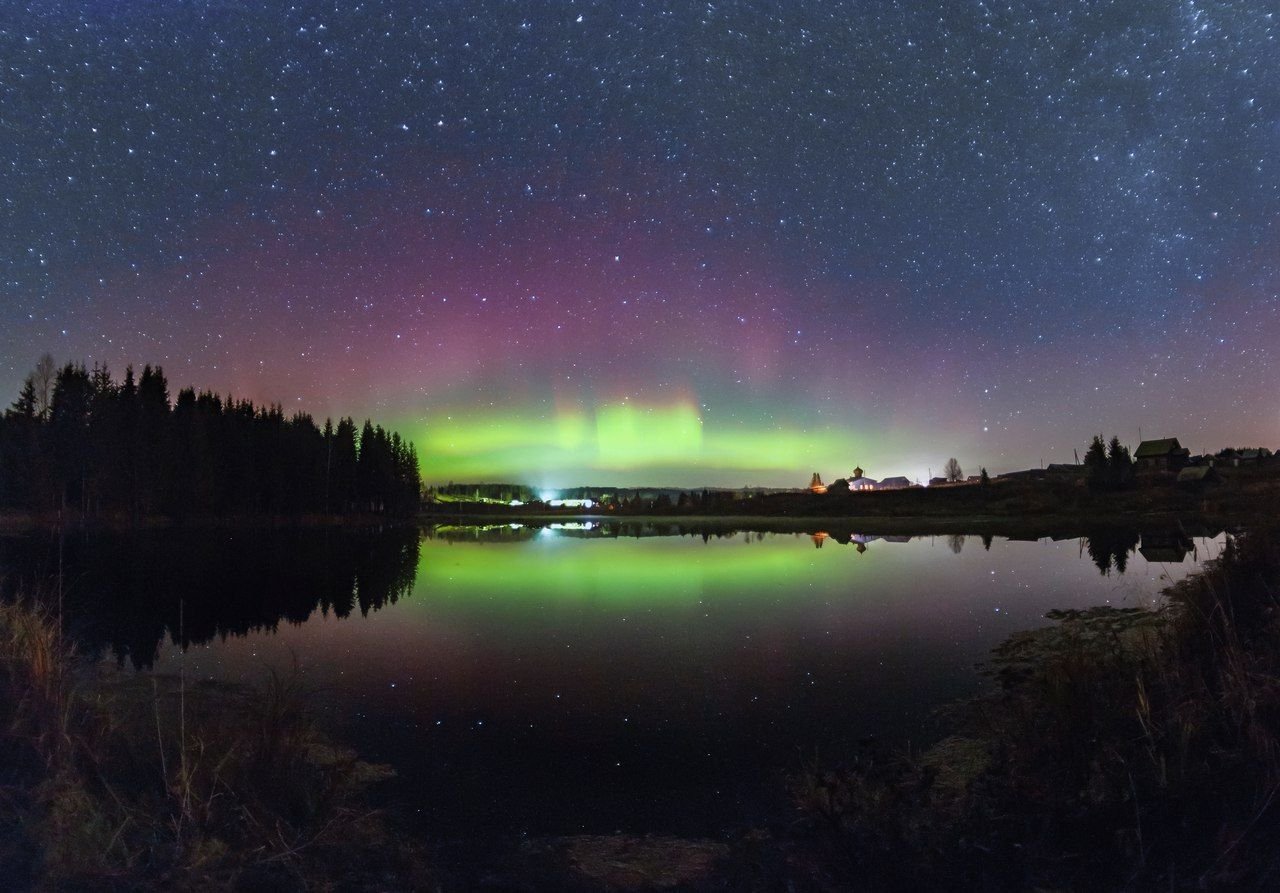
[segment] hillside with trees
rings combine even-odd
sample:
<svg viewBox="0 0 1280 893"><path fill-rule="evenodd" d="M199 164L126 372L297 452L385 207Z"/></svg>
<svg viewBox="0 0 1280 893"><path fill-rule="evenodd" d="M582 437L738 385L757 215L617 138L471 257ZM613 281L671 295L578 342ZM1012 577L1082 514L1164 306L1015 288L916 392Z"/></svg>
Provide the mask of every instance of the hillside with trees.
<svg viewBox="0 0 1280 893"><path fill-rule="evenodd" d="M131 366L118 383L105 366L68 363L57 371L47 354L27 378L17 399L0 420L0 508L43 514L67 510L86 516L142 519L154 517L235 516L368 515L408 517L418 510L421 487L417 454L412 444L368 420L358 429L350 417L318 426L311 416L300 412L287 416L279 405L262 406L187 387L172 402L163 369L146 365L136 380Z"/></svg>

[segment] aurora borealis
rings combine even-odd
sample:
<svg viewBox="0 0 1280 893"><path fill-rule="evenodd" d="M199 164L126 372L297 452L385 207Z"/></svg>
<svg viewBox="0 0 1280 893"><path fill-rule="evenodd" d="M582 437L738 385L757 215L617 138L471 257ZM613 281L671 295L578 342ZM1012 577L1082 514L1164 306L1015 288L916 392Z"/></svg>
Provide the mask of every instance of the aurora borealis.
<svg viewBox="0 0 1280 893"><path fill-rule="evenodd" d="M1071 459L1093 433L1179 437L1191 450L1280 445L1280 391L1274 385L1280 321L1280 10L1260 2L835 2L115 3L29 1L0 11L0 394L7 403L44 350L60 361L163 364L170 380L325 416L373 416L416 441L427 480L510 479L537 485L803 485L810 473L926 476L949 458L994 472Z"/></svg>

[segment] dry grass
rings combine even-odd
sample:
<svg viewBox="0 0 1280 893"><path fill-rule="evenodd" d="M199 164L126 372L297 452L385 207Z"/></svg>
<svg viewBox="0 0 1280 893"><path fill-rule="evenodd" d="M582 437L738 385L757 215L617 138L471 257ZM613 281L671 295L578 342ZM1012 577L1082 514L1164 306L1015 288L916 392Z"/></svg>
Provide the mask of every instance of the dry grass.
<svg viewBox="0 0 1280 893"><path fill-rule="evenodd" d="M249 884L328 887L337 879L401 876L400 887L427 883L419 854L396 842L362 796L368 785L390 775L388 768L366 764L325 737L310 719L297 673L271 674L260 690L185 685L185 680L106 671L80 663L62 640L56 620L38 607L23 603L0 605L0 865L8 888L220 889Z"/></svg>
<svg viewBox="0 0 1280 893"><path fill-rule="evenodd" d="M844 770L803 771L795 784L798 804L822 827L833 858L881 867L883 884L1133 888L1271 887L1280 882L1280 642L1280 533L1258 530L1231 543L1219 560L1169 591L1168 606L1159 611L1101 609L1052 613L1053 626L1013 636L997 649L990 665L994 691L956 711L957 733L918 758L869 764L858 756Z"/></svg>

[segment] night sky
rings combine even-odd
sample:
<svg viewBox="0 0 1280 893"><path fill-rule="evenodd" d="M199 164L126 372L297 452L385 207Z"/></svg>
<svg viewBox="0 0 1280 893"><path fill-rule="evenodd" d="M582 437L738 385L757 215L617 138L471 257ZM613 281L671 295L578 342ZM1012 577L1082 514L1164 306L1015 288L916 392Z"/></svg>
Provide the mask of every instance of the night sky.
<svg viewBox="0 0 1280 893"><path fill-rule="evenodd" d="M1262 2L674 2L458 3L12 2L0 4L0 402L9 403L44 350L61 362L162 363L170 381L325 415L371 416L417 442L427 480L504 479L540 484L805 485L815 468L830 480L860 465L872 476L937 474L948 457L995 472L1072 459L1093 433L1176 437L1193 450L1280 444L1280 5Z"/></svg>

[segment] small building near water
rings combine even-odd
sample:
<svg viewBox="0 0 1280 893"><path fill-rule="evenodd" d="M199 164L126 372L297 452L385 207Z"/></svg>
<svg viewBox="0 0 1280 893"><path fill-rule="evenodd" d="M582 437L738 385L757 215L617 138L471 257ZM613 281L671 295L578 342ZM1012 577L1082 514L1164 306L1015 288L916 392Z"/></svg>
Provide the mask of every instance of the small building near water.
<svg viewBox="0 0 1280 893"><path fill-rule="evenodd" d="M895 476L883 479L878 485L876 489L882 490L899 489L904 489L911 486L910 480L904 476Z"/></svg>

